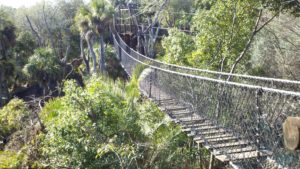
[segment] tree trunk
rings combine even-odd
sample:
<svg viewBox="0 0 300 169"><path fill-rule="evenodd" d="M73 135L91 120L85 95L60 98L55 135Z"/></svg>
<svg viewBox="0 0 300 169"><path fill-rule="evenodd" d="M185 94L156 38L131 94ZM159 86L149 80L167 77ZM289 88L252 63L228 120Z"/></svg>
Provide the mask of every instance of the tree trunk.
<svg viewBox="0 0 300 169"><path fill-rule="evenodd" d="M93 72L96 73L97 69L97 64L96 55L93 49L92 34L91 36L92 32L90 30L86 35L86 39L90 55L92 57L93 61Z"/></svg>
<svg viewBox="0 0 300 169"><path fill-rule="evenodd" d="M149 39L148 44L148 53L150 58L154 59L155 55L155 50L154 48L155 42L151 40L153 39Z"/></svg>
<svg viewBox="0 0 300 169"><path fill-rule="evenodd" d="M137 31L137 51L142 54L143 54L142 51L143 51L142 48L142 34L143 30L141 29L144 29L140 27L138 21L136 13L133 12L132 7L131 9L129 4L127 7L128 7L130 15L132 18L134 24L135 24Z"/></svg>
<svg viewBox="0 0 300 169"><path fill-rule="evenodd" d="M164 0L158 11L155 14L153 21L152 18L148 17L148 23L149 25L145 30L143 26L141 28L139 25L137 19L135 14L134 16L133 10L128 6L129 11L135 25L139 33L138 34L138 45L137 47L139 51L142 38L141 40L142 33L143 35L144 33L144 40L143 38L144 46L144 52L148 57L153 58L155 57L155 53L154 48L158 35L160 27L160 25L154 32L154 28L157 23L159 23L159 17L161 13L169 3L169 0ZM150 37L148 38L146 34L149 34Z"/></svg>
<svg viewBox="0 0 300 169"><path fill-rule="evenodd" d="M8 89L7 82L4 78L4 76L2 72L0 72L0 108L2 107L8 102L9 98L9 93Z"/></svg>
<svg viewBox="0 0 300 169"><path fill-rule="evenodd" d="M80 43L81 57L82 57L84 62L86 66L86 73L89 74L90 72L89 58L88 58L85 56L83 43L84 41L83 37L81 35L80 39Z"/></svg>
<svg viewBox="0 0 300 169"><path fill-rule="evenodd" d="M143 54L142 51L143 51L142 48L141 35L140 29L139 31L138 29L137 42L137 51L142 54Z"/></svg>
<svg viewBox="0 0 300 169"><path fill-rule="evenodd" d="M31 22L28 16L26 14L25 16L27 20L27 22L28 22L32 32L36 37L38 40L38 46L41 47L42 46L42 42L40 37L38 33L33 27Z"/></svg>
<svg viewBox="0 0 300 169"><path fill-rule="evenodd" d="M100 65L99 63L101 73L104 73L105 69L105 54L104 39L102 33L100 36L100 40L99 42L100 46L99 50L100 58L100 63L99 61Z"/></svg>
<svg viewBox="0 0 300 169"><path fill-rule="evenodd" d="M246 53L249 49L254 39L254 38L258 32L259 32L268 24L277 16L278 16L281 11L279 11L276 13L269 19L265 22L259 27L259 25L262 15L263 10L262 8L259 12L256 22L251 35L250 35L249 39L240 55L239 56L235 61L235 62L232 66L230 73L234 73L236 69L237 65L238 64L239 64L242 59L246 56ZM231 78L231 76L228 76L228 82Z"/></svg>

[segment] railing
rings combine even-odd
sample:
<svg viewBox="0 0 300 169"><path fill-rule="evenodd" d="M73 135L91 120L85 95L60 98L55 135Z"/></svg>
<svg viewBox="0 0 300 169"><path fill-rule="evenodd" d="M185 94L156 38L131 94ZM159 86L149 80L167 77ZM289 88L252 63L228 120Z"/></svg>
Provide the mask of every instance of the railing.
<svg viewBox="0 0 300 169"><path fill-rule="evenodd" d="M205 70L195 69L166 64L146 57L133 50L120 38L118 34L114 34L113 37L116 51L121 60L122 64L129 75L132 75L134 69L139 65L145 65L148 69L148 73L140 85L143 90L151 97L157 100L165 98L173 98L177 100L191 111L196 113L199 117L213 124L216 128L205 130L212 133L216 130L225 133L231 133L236 138L243 141L243 144L228 147L217 147L214 143L211 148L217 148L225 154L231 150L244 149L245 147L254 148L259 151L271 151L273 159L284 166L297 168L300 167L299 161L300 151L291 152L287 151L284 147L282 131L282 125L287 116L300 116L300 93L286 90L286 85L292 85L287 87L290 90L299 86L299 82L286 80L266 78L234 74L229 74ZM261 157L257 157L256 160L249 160L246 165L260 164ZM230 76L234 77L234 81L229 81L218 79L221 74L223 77ZM203 132L195 131L195 135L204 136ZM194 117L186 117L192 121ZM218 146L223 142L218 141ZM239 83L242 82L247 84Z"/></svg>
<svg viewBox="0 0 300 169"><path fill-rule="evenodd" d="M276 89L280 89L292 91L300 91L300 81L281 79L264 77L254 76L239 74L235 74L223 72L201 69L194 68L170 64L153 59L141 54L135 50L129 47L118 34L114 34L119 41L119 45L129 53L136 58L139 58L146 62L159 68L171 70L178 72L196 75L201 76L208 77L216 79L227 80L229 76L231 79L230 81L241 83L267 87Z"/></svg>

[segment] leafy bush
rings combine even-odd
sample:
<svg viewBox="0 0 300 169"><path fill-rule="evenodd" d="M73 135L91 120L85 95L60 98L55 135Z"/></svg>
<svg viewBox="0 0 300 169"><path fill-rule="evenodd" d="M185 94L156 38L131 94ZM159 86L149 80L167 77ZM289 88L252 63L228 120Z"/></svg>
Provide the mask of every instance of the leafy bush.
<svg viewBox="0 0 300 169"><path fill-rule="evenodd" d="M217 70L223 69L224 71L228 71L244 48L255 22L257 15L257 9L259 5L259 1L245 1L237 2L232 0L226 1L217 0L219 1L204 3L200 6L204 5L204 9L198 11L194 17L192 26L198 33L195 40L197 48L193 53L192 57L189 58L189 62L195 67L199 67ZM248 55L243 61L242 65L250 59Z"/></svg>
<svg viewBox="0 0 300 169"><path fill-rule="evenodd" d="M23 100L19 99L12 99L8 104L1 109L0 110L0 136L3 138L7 137L9 135L15 131L21 129L23 124L24 124L25 118L29 116L29 111Z"/></svg>
<svg viewBox="0 0 300 169"><path fill-rule="evenodd" d="M162 42L162 45L165 50L166 56L166 60L171 63L182 64L189 64L188 61L188 57L191 52L195 49L194 42L194 41L191 35L187 35L187 34L176 29L170 29L168 33L169 33L169 36L164 38Z"/></svg>
<svg viewBox="0 0 300 169"><path fill-rule="evenodd" d="M114 80L118 79L116 78L121 78L126 79L126 73L122 67L118 58L117 57L115 52L112 46L108 45L105 51L106 52L105 56L106 56L105 60L106 64L106 71L107 71L109 76Z"/></svg>
<svg viewBox="0 0 300 169"><path fill-rule="evenodd" d="M47 132L44 136L42 150L45 157L44 163L54 168L64 167L71 168L172 168L176 165L182 166L186 164L189 158L182 158L182 155L187 155L190 150L186 148L188 144L187 137L181 132L179 127L170 122L162 112L160 112L156 106L148 101L141 100L135 90L137 82L128 84L125 91L120 83L114 83L110 80L104 77L91 77L87 82L86 88L80 88L72 81L66 81L64 88L65 96L61 98L53 100L46 104L42 112L42 119L46 127Z"/></svg>
<svg viewBox="0 0 300 169"><path fill-rule="evenodd" d="M47 48L39 48L41 49L36 49L34 53L29 59L28 63L24 66L23 70L24 72L28 77L30 79L33 81L41 83L45 81L56 79L61 76L61 71L60 62L57 56L55 56L52 50Z"/></svg>
<svg viewBox="0 0 300 169"><path fill-rule="evenodd" d="M0 168L10 168L12 169L17 168L21 168L22 159L23 155L21 154L16 153L12 151L0 151Z"/></svg>

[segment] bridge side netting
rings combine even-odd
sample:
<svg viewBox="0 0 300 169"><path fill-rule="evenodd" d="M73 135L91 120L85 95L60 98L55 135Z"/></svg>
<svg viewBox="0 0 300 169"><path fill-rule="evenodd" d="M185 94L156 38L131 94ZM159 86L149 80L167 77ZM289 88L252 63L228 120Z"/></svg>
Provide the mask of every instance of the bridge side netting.
<svg viewBox="0 0 300 169"><path fill-rule="evenodd" d="M238 149L252 148L259 151L272 152L272 158L284 166L294 168L300 167L299 160L300 155L299 151L293 152L289 152L284 148L282 130L283 121L289 116L299 116L300 108L300 93L274 89L270 88L243 84L205 77L192 75L185 72L178 72L168 65L153 61L141 56L140 54L132 50L117 36L113 35L116 52L121 60L122 64L129 75L132 75L133 71L138 65L146 65L148 74L140 84L141 89L150 97L156 100L171 98L178 100L191 111L196 112L197 115L205 121L212 123L219 128L207 129L208 133L217 130L224 130L223 133L231 133L245 143L240 145L229 147L216 148L224 153L234 151ZM254 162L250 160L247 167L253 166L253 164L260 165L259 161L264 158L257 158ZM201 135L201 132L195 131L195 135ZM189 117L192 121L194 117Z"/></svg>
<svg viewBox="0 0 300 169"><path fill-rule="evenodd" d="M246 75L238 74L234 74L222 72L207 70L203 69L199 69L188 67L180 66L172 64L168 64L157 60L152 59L141 54L135 50L129 47L120 36L116 33L115 35L120 45L123 49L127 49L126 51L131 55L159 68L171 70L178 72L184 73L201 76L208 77L216 79L227 80L230 78L230 81L260 86L263 86L271 88L287 90L294 91L300 91L300 81L286 80L282 79L270 78L261 77Z"/></svg>

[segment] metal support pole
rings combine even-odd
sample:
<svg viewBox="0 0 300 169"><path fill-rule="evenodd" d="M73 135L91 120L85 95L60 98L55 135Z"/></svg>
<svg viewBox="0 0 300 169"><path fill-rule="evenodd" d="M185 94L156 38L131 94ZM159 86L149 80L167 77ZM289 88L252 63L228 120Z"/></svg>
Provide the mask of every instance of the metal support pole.
<svg viewBox="0 0 300 169"><path fill-rule="evenodd" d="M151 91L152 93L152 84L153 76L152 78L153 74L151 71L150 75L150 79L149 90L149 98L153 97L152 96Z"/></svg>
<svg viewBox="0 0 300 169"><path fill-rule="evenodd" d="M261 118L262 114L261 110L260 99L262 97L263 91L262 89L258 89L256 92L256 112L257 110L256 118L257 122L256 131L256 141L257 155L257 159L259 163L260 151L259 153L260 147L260 134L261 136L260 132Z"/></svg>

